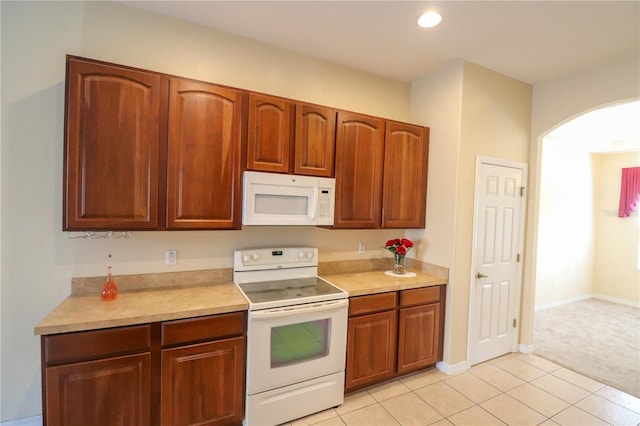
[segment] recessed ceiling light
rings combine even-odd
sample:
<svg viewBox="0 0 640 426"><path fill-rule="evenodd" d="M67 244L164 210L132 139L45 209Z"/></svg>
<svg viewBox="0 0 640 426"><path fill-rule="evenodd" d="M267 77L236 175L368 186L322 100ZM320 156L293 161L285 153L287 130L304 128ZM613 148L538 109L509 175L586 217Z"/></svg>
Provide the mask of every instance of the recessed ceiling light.
<svg viewBox="0 0 640 426"><path fill-rule="evenodd" d="M442 18L441 15L436 12L427 12L420 16L418 20L418 26L425 28L430 28L435 26L440 23Z"/></svg>

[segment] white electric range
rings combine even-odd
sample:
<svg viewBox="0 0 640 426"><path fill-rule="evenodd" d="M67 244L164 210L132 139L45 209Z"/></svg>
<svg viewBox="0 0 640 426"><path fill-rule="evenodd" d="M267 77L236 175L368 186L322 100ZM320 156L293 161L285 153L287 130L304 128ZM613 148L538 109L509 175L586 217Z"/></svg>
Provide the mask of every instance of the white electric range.
<svg viewBox="0 0 640 426"><path fill-rule="evenodd" d="M317 276L318 248L302 247L277 247L239 250L234 252L234 281L249 303L248 327L245 425L276 425L342 404L344 399L344 379L348 309L348 293Z"/></svg>

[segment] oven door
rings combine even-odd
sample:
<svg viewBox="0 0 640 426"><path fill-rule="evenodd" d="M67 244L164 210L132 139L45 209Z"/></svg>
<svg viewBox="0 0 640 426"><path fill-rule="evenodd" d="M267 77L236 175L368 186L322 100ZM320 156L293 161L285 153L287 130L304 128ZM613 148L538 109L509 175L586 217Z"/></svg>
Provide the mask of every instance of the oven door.
<svg viewBox="0 0 640 426"><path fill-rule="evenodd" d="M249 312L248 333L247 391L249 395L343 371L345 367L348 312L348 299L337 300L292 306Z"/></svg>

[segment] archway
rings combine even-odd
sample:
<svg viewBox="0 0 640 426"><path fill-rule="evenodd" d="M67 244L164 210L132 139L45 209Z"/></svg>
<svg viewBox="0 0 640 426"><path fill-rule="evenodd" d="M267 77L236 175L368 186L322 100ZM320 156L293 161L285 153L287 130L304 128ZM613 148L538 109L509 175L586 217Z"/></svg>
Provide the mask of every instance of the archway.
<svg viewBox="0 0 640 426"><path fill-rule="evenodd" d="M562 124L546 134L543 140L541 157L535 283L535 310L551 308L558 312L554 307L594 297L600 299L633 306L639 305L637 259L640 232L637 221L627 221L625 229L621 231L620 223L611 224L617 220L617 197L619 193L619 175L621 166L640 166L640 125L637 119L640 114L640 102L635 101L590 111ZM616 382L624 381L626 376L638 374L634 367L617 379L600 368L591 368L597 357L592 345L578 343L579 329L562 330L558 325L547 331L536 322L535 332L548 339L550 335L567 341L541 344L534 335L534 353L544 345L543 355L564 366L616 387ZM620 250L623 244L610 236L615 231L625 242L626 250ZM601 357L615 365L620 364L610 355ZM590 347L590 352L581 354L582 347ZM617 387L637 392L619 383ZM569 357L562 356L561 352L570 353ZM568 340L576 340L573 347ZM548 312L539 316L547 318Z"/></svg>

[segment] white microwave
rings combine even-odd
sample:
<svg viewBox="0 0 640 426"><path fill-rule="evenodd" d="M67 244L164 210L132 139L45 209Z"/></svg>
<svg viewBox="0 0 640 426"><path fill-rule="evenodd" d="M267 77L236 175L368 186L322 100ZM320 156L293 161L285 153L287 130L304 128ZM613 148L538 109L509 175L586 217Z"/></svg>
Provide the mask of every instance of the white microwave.
<svg viewBox="0 0 640 426"><path fill-rule="evenodd" d="M243 175L243 225L316 225L325 226L334 224L335 178L327 178L308 176L246 171Z"/></svg>

